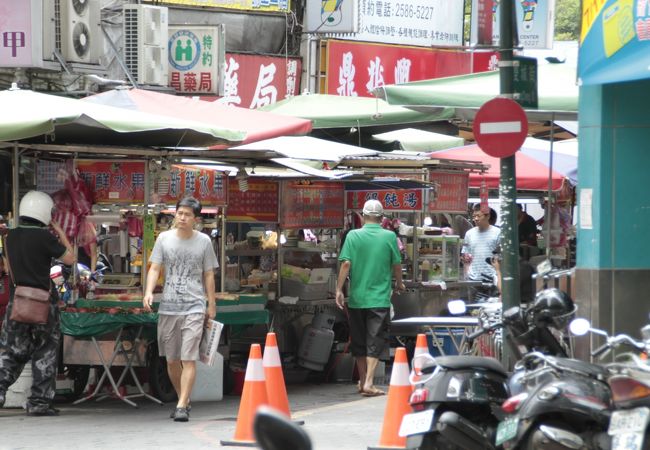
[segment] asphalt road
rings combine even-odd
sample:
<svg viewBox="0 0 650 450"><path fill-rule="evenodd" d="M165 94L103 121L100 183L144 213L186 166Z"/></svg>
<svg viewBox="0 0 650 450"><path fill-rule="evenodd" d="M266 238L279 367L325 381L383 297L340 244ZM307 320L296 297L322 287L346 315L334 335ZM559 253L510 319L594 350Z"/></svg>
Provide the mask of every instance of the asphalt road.
<svg viewBox="0 0 650 450"><path fill-rule="evenodd" d="M21 409L0 409L0 449L119 449L123 450L148 449L165 449L242 448L238 447L222 447L220 441L233 439L240 397L226 395L222 401L193 403L190 421L186 423L173 422L169 417L173 404L167 404L161 407L146 399L134 399L140 407L136 409L116 399L107 399L100 402L91 401L74 406L69 404L58 404L61 414L57 417L27 417ZM387 396L363 398L356 391L356 384L304 384L287 386L293 419L305 420L304 428L311 437L314 450L334 450L365 449L378 444Z"/></svg>

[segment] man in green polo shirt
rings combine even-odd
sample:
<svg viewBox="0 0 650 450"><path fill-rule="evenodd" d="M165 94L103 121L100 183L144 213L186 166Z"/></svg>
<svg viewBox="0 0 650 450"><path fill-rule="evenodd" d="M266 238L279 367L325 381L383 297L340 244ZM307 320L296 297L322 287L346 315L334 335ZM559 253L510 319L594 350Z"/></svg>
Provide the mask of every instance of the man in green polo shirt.
<svg viewBox="0 0 650 450"><path fill-rule="evenodd" d="M364 396L384 395L383 391L376 388L373 384L375 370L379 359L388 359L389 344L390 303L392 291L391 284L393 275L396 281L396 291L403 291L405 287L402 280L401 261L396 235L392 232L381 228L380 223L384 209L378 200L367 200L363 209L364 226L360 229L350 231L347 235L339 257L341 264L337 282L336 303L339 308L344 309L343 286L348 275L350 276L350 288L348 304L351 345L351 351L356 360L360 380L359 385L359 393Z"/></svg>

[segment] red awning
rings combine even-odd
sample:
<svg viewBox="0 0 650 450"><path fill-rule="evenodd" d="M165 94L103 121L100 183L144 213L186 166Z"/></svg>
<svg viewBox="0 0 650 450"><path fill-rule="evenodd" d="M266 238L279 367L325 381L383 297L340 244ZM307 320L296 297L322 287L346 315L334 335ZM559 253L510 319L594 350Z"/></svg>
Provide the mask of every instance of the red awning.
<svg viewBox="0 0 650 450"><path fill-rule="evenodd" d="M471 173L469 183L471 188L479 188L484 181L489 189L498 189L500 178L500 159L492 157L484 153L476 144L429 153L429 157L435 159L448 159L479 162L490 166L486 173ZM516 170L516 187L520 190L530 190L543 191L548 190L549 182L549 171L548 166L523 153L518 151L515 158ZM552 170L552 191L561 189L566 176Z"/></svg>
<svg viewBox="0 0 650 450"><path fill-rule="evenodd" d="M242 144L249 143L280 136L295 135L303 135L309 133L313 127L310 120L243 108L195 99L191 97L173 95L139 89L115 89L103 93L87 97L82 100L101 104L158 114L176 118L202 122L216 126L246 132L246 137ZM226 146L216 146L215 149L226 148Z"/></svg>

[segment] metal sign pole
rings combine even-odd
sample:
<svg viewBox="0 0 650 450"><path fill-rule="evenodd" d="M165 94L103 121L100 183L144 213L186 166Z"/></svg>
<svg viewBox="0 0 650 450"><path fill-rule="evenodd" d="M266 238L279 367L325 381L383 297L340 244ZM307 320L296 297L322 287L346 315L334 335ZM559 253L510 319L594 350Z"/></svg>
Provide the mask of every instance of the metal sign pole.
<svg viewBox="0 0 650 450"><path fill-rule="evenodd" d="M519 243L517 222L515 154L506 158L502 158L500 165L501 170L499 190L500 194L502 221L501 248L503 257L501 269L502 274L502 295L503 310L520 305L519 278ZM500 93L505 97L511 97L514 92L513 42L517 32L514 18L514 0L500 0L500 41L499 45L500 59L499 65L500 71ZM502 360L507 369L514 365L514 356L508 346L504 346ZM504 328L504 342L505 338L506 331Z"/></svg>

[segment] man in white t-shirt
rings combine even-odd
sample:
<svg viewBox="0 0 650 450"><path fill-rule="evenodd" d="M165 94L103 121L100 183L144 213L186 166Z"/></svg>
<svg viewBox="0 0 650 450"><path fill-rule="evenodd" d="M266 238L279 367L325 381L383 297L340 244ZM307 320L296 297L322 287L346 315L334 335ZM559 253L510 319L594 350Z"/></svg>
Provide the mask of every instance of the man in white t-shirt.
<svg viewBox="0 0 650 450"><path fill-rule="evenodd" d="M178 396L178 403L170 417L179 422L186 422L189 418L189 402L196 375L196 362L199 358L199 346L205 321L215 318L216 308L214 269L218 267L217 259L209 237L194 229L201 212L201 203L193 197L186 197L177 203L175 218L175 228L161 233L156 240L150 259L151 264L147 277L146 290L143 300L144 308L150 312L153 300L153 292L162 269L164 268L165 280L162 299L158 311L159 316L157 329L159 354L166 357L168 374Z"/></svg>
<svg viewBox="0 0 650 450"><path fill-rule="evenodd" d="M469 230L465 235L461 256L466 268L466 278L471 281L491 282L496 285L496 279L497 275L495 269L487 260L493 256L493 252L499 247L500 241L500 229L490 224L490 215L481 211L480 205L476 204L473 208L473 213L472 217L476 226Z"/></svg>

